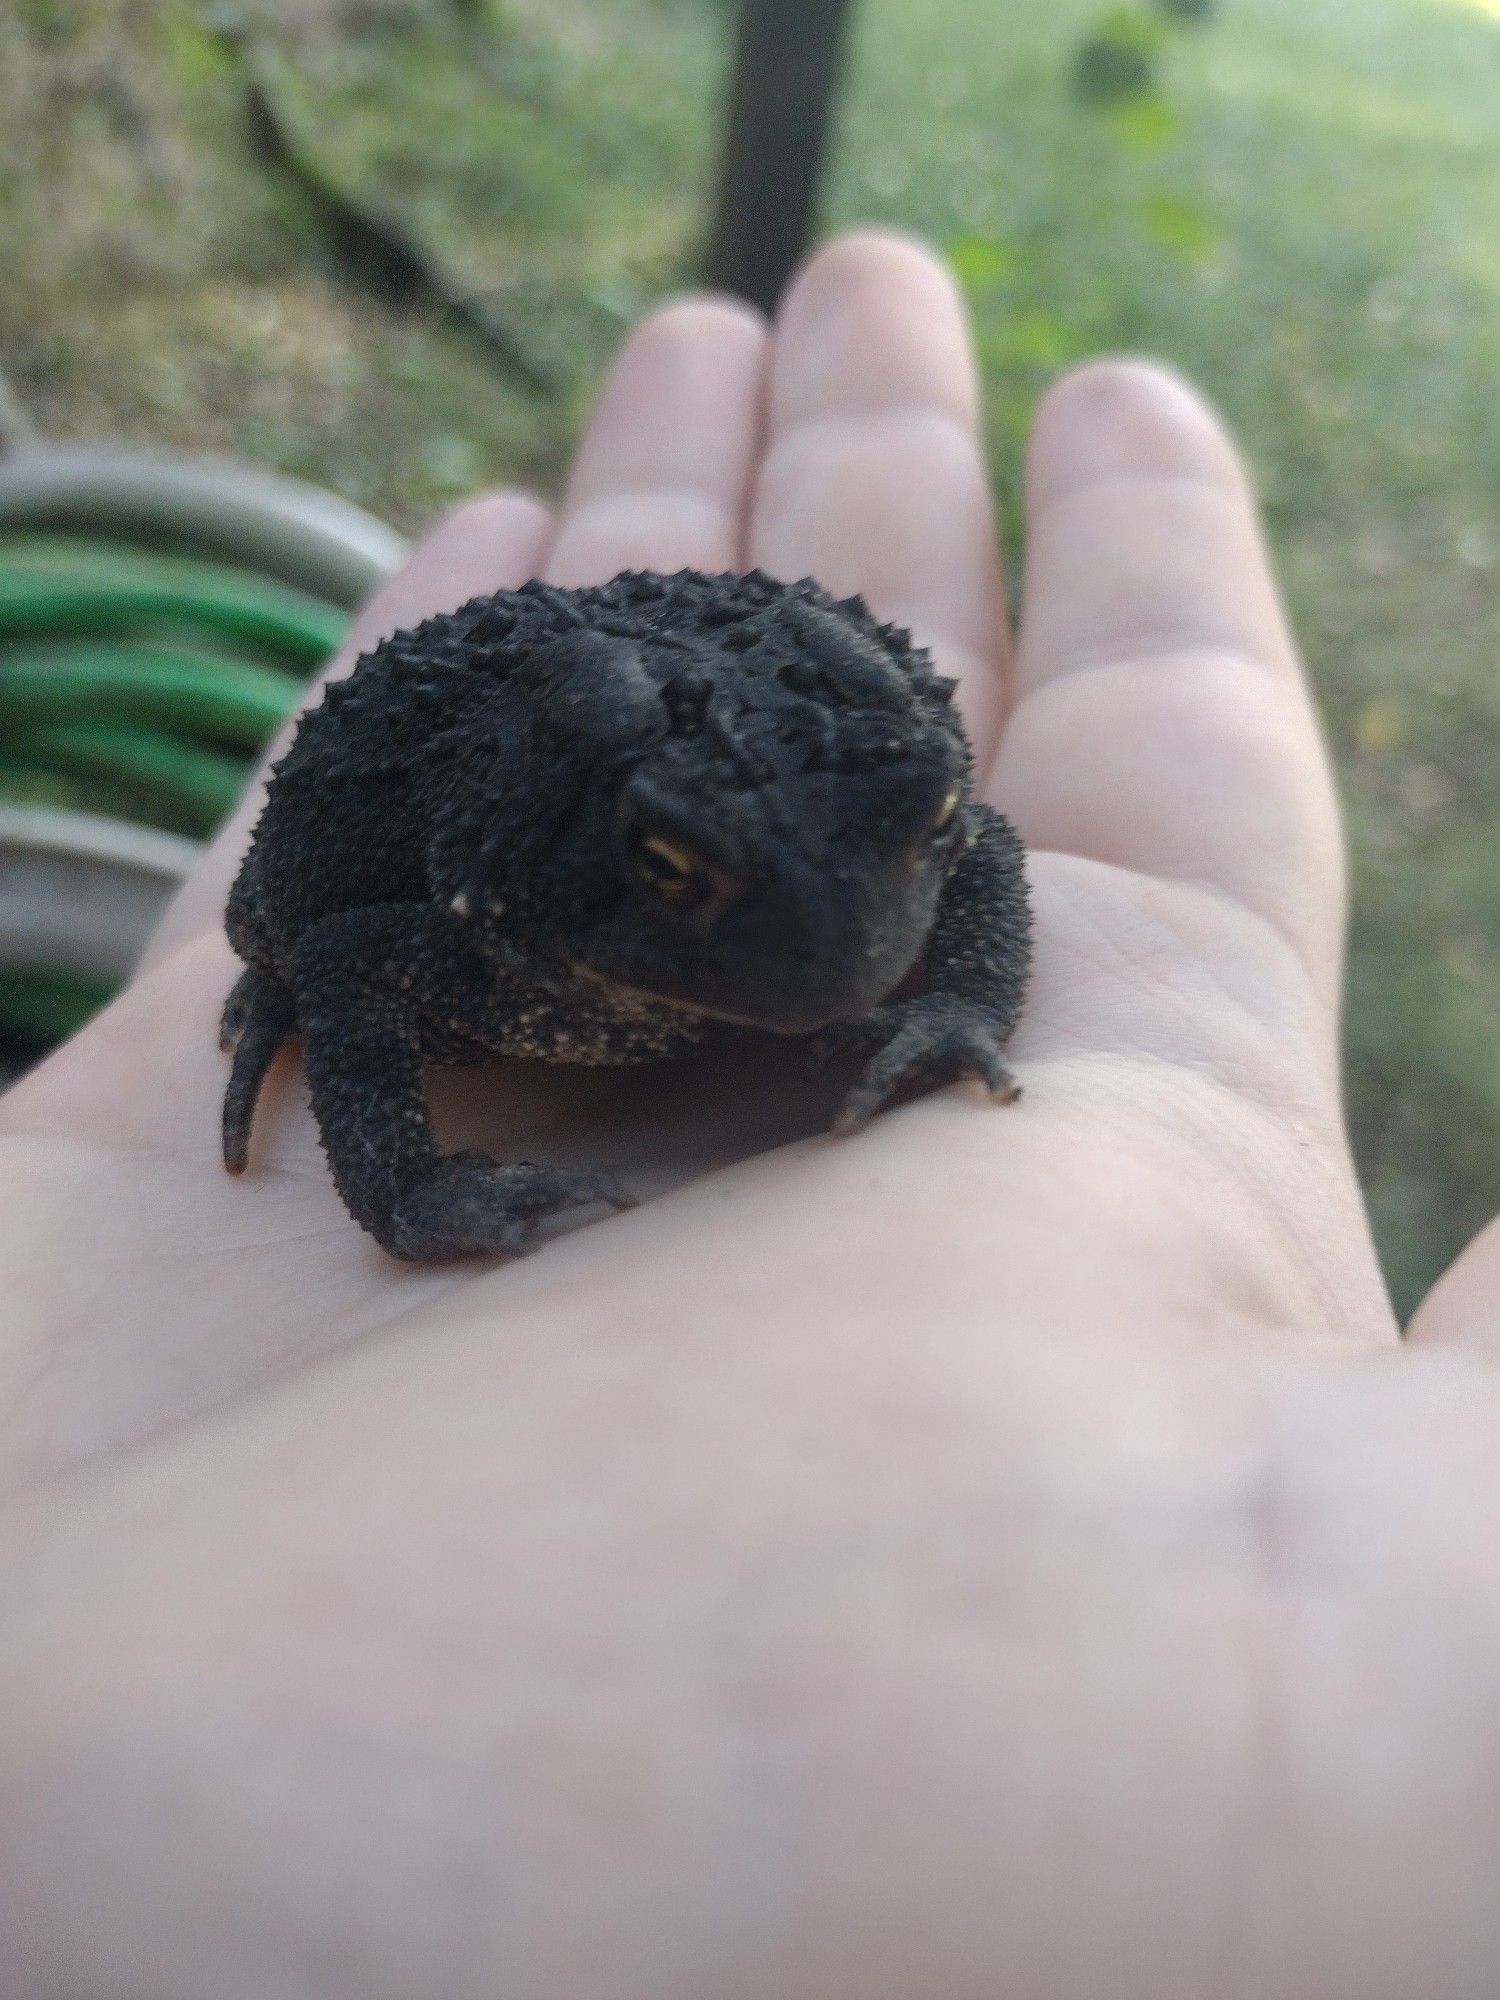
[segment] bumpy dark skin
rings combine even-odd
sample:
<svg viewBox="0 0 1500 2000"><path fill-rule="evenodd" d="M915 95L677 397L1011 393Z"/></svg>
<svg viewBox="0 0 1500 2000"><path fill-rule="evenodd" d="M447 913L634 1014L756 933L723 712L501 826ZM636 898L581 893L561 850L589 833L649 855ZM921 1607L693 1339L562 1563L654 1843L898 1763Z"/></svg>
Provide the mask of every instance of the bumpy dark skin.
<svg viewBox="0 0 1500 2000"><path fill-rule="evenodd" d="M601 588L567 591L532 581L386 639L306 717L272 777L266 806L228 904L227 933L247 967L224 1009L223 1043L235 1053L224 1106L224 1164L243 1170L256 1095L279 1046L300 1034L316 1120L338 1189L354 1217L398 1258L520 1252L543 1217L565 1208L624 1199L601 1179L437 1150L427 1110L422 1064L515 1056L578 1064L642 1063L754 1032L863 1048L868 1064L845 1104L840 1129L858 1128L899 1088L975 1076L1002 1100L1017 1094L1000 1052L1020 1009L1031 953L1022 846L1006 820L970 796L970 753L947 683L902 630L878 624L860 598L834 602L812 580L627 572Z"/></svg>

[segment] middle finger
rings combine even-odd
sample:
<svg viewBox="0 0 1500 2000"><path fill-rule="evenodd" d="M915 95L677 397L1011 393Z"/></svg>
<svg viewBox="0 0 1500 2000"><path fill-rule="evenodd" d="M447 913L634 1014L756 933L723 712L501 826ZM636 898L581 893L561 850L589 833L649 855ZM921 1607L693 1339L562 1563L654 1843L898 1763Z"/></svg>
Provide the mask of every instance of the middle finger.
<svg viewBox="0 0 1500 2000"><path fill-rule="evenodd" d="M859 592L881 618L909 627L944 671L955 676L981 771L987 766L998 731L1006 650L1005 605L987 472L978 429L978 389L965 314L949 273L930 253L899 237L870 233L843 238L812 259L794 283L779 316L773 340L767 449L751 514L750 559L787 580L809 573L836 596Z"/></svg>

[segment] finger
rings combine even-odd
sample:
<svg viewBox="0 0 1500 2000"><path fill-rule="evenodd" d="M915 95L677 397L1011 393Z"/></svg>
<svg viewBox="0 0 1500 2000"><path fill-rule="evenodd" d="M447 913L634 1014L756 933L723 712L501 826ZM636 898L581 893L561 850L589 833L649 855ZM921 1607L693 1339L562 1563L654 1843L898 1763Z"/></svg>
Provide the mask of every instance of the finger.
<svg viewBox="0 0 1500 2000"><path fill-rule="evenodd" d="M994 792L1033 844L1212 891L1266 921L1291 942L1330 1009L1336 998L1342 945L1343 859L1331 781L1310 702L1270 575L1245 474L1217 418L1186 385L1166 371L1140 363L1101 363L1069 376L1047 397L1036 423L1029 459L1027 581L1018 660L1018 695L997 763Z"/></svg>
<svg viewBox="0 0 1500 2000"><path fill-rule="evenodd" d="M978 429L979 398L966 316L951 275L928 251L900 237L865 232L841 239L812 259L792 285L774 329L766 452L751 513L751 561L788 580L809 573L835 595L863 594L881 618L907 626L961 682L961 698L983 768L992 748L1001 705L1006 615L988 479Z"/></svg>
<svg viewBox="0 0 1500 2000"><path fill-rule="evenodd" d="M344 645L309 691L307 706L316 699L326 681L349 671L360 654L390 634L437 612L452 609L474 596L517 586L540 569L552 531L549 513L538 501L514 491L478 498L449 515L423 540L406 566L379 591L354 619ZM265 767L285 749L295 723L289 723L273 744L261 772L168 911L138 969L147 970L189 938L221 924L225 901L263 800Z"/></svg>
<svg viewBox="0 0 1500 2000"><path fill-rule="evenodd" d="M647 568L669 573L686 566L710 571L742 567L748 488L759 437L767 340L764 322L752 309L728 298L682 299L650 317L627 342L610 373L578 453L546 572L550 580L567 587L603 582L623 569Z"/></svg>
<svg viewBox="0 0 1500 2000"><path fill-rule="evenodd" d="M1457 1349L1492 1362L1500 1362L1500 1219L1495 1220L1473 1240L1437 1282L1412 1319L1406 1338L1411 1345Z"/></svg>

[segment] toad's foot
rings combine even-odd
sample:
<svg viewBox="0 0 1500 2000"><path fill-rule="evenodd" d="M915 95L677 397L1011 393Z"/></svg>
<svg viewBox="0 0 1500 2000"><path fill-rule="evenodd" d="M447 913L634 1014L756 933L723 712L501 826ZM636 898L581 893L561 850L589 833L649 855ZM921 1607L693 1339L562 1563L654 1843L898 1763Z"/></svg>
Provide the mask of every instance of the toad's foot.
<svg viewBox="0 0 1500 2000"><path fill-rule="evenodd" d="M835 1132L847 1134L860 1130L896 1091L911 1084L934 1088L965 1078L979 1079L998 1103L1014 1103L1021 1090L1000 1054L1005 1032L983 1008L948 994L927 993L888 1003L860 1020L836 1025L817 1052L822 1053L829 1046L875 1048L864 1073L847 1097L835 1123Z"/></svg>
<svg viewBox="0 0 1500 2000"><path fill-rule="evenodd" d="M531 1247L537 1227L550 1215L597 1204L620 1210L632 1205L631 1197L605 1178L550 1169L531 1164L502 1164L479 1152L465 1151L443 1158L433 1173L397 1199L386 1222L374 1231L385 1249L408 1261L435 1261L470 1255L518 1256Z"/></svg>
<svg viewBox="0 0 1500 2000"><path fill-rule="evenodd" d="M255 968L247 968L236 982L223 1011L220 1026L220 1047L234 1056L222 1111L222 1146L225 1169L232 1174L241 1174L247 1165L250 1130L259 1093L277 1053L296 1028L295 1010L290 995L279 983Z"/></svg>

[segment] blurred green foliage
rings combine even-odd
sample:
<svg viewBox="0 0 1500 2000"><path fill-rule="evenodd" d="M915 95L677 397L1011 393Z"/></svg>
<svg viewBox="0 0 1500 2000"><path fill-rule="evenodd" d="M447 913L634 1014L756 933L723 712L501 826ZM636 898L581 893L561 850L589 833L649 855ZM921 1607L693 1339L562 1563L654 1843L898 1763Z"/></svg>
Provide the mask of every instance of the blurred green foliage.
<svg viewBox="0 0 1500 2000"><path fill-rule="evenodd" d="M1072 81L1075 96L1084 104L1109 104L1150 94L1155 89L1166 31L1162 15L1141 7L1117 6L1085 34L1074 55Z"/></svg>
<svg viewBox="0 0 1500 2000"><path fill-rule="evenodd" d="M1490 1023L1500 991L1500 247L1500 23L1452 0L1236 0L1192 33L1196 0L1111 8L1107 0L862 0L830 196L832 220L887 219L946 244L975 307L995 475L1014 547L1023 438L1038 394L1058 368L1097 349L1154 350L1205 382L1246 441L1341 773L1356 857L1348 1023L1351 1118L1386 1266L1403 1309L1500 1199L1500 1069ZM298 112L337 172L377 195L511 314L564 388L550 405L518 393L435 320L380 310L344 289L295 201L257 168L241 136L233 70L206 14L189 0L14 0L0 15L0 217L16 282L0 289L0 361L46 427L220 448L321 479L409 525L484 479L555 480L609 349L649 301L692 275L712 194L730 11L726 0L247 0Z"/></svg>

